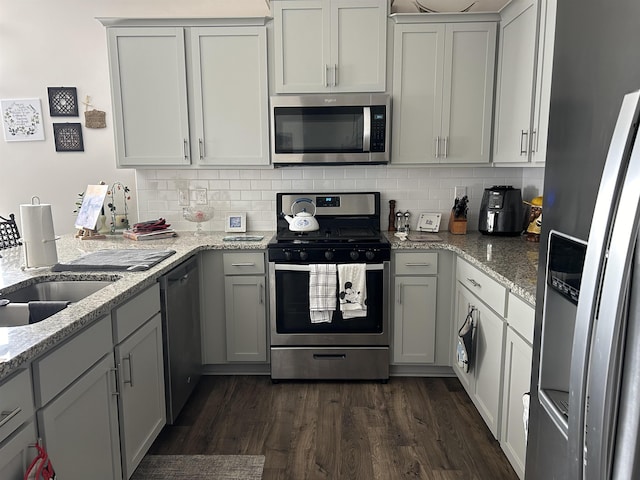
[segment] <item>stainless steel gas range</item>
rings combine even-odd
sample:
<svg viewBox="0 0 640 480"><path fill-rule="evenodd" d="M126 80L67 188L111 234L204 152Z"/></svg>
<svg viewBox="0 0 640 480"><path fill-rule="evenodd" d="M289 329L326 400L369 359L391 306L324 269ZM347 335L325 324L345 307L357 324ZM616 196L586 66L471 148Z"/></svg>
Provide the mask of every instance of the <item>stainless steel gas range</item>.
<svg viewBox="0 0 640 480"><path fill-rule="evenodd" d="M289 213L294 205L302 199L314 206L318 229L311 231L291 231L288 221L280 214L278 218L276 234L268 246L270 285L270 326L271 376L272 380L297 379L363 379L387 381L389 374L389 307L387 303L390 281L390 244L380 229L380 196L379 192L359 193L307 193L277 193L277 212Z"/></svg>

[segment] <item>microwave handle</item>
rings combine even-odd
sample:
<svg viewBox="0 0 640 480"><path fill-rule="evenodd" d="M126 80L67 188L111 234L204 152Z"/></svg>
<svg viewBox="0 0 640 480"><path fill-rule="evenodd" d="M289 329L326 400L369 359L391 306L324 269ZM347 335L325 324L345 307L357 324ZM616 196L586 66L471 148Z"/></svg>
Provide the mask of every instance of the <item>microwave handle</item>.
<svg viewBox="0 0 640 480"><path fill-rule="evenodd" d="M364 122L363 127L364 125L363 132L363 152L370 152L371 128L371 107L363 107L363 118Z"/></svg>

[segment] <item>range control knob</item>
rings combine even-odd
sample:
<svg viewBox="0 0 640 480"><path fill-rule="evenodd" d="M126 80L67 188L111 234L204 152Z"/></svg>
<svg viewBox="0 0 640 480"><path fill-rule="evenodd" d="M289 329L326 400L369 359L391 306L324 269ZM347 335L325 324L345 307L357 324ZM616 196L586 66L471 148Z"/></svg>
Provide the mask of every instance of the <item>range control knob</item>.
<svg viewBox="0 0 640 480"><path fill-rule="evenodd" d="M291 251L287 250L283 250L284 257L287 261L291 260L293 256Z"/></svg>
<svg viewBox="0 0 640 480"><path fill-rule="evenodd" d="M350 252L350 258L353 260L357 260L359 257L359 252L356 250L354 250Z"/></svg>
<svg viewBox="0 0 640 480"><path fill-rule="evenodd" d="M366 251L365 256L368 260L373 260L375 257L375 252L371 250L367 250L369 251Z"/></svg>
<svg viewBox="0 0 640 480"><path fill-rule="evenodd" d="M301 260L307 260L309 256L308 252L301 250L299 254Z"/></svg>
<svg viewBox="0 0 640 480"><path fill-rule="evenodd" d="M334 252L331 250L327 250L326 252L325 250L324 256L326 260L332 260L334 257Z"/></svg>

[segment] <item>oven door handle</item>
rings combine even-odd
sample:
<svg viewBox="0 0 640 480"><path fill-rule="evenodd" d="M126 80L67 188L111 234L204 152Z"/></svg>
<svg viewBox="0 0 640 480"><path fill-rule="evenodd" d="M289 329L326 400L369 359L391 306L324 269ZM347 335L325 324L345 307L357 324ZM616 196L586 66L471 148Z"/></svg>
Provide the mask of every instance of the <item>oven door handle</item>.
<svg viewBox="0 0 640 480"><path fill-rule="evenodd" d="M275 263L274 268L280 271L310 271L310 265L296 264L285 264ZM377 271L384 270L384 264L366 264L366 271Z"/></svg>

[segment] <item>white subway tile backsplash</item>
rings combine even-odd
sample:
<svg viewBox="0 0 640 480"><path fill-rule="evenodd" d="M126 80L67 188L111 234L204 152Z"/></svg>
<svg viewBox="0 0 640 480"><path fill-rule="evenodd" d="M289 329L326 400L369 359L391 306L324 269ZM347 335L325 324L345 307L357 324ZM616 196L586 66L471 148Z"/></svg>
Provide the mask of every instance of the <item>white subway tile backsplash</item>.
<svg viewBox="0 0 640 480"><path fill-rule="evenodd" d="M177 186L182 185L187 189L207 188L209 203L215 210L214 218L202 226L206 229L223 230L227 213L246 212L248 229L257 230L274 230L276 221L276 192L353 191L380 191L383 222L385 229L390 199L396 200L396 209L403 211L410 210L414 224L418 213L425 211L443 213L443 223L446 227L456 186L466 186L470 202L469 230L477 228L478 212L484 189L497 184L522 188L524 200L543 194L544 168L503 167L454 167L434 166L410 168L388 166L292 167L269 169L215 170L140 170L136 172L136 189L133 196L137 201L140 220L163 217L177 229L195 231L195 225L182 219L182 208L177 201Z"/></svg>

